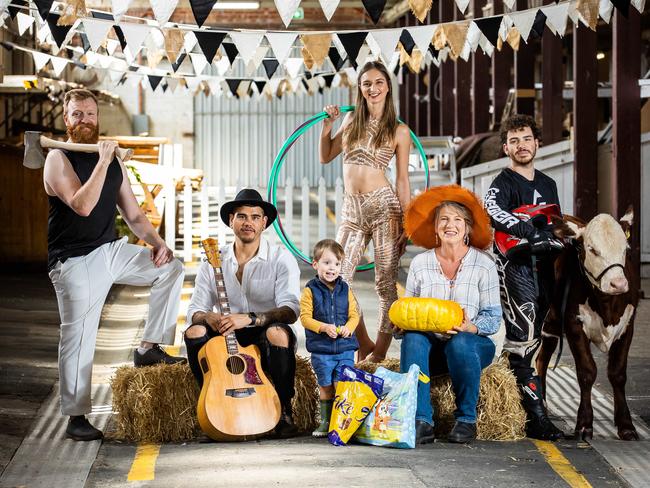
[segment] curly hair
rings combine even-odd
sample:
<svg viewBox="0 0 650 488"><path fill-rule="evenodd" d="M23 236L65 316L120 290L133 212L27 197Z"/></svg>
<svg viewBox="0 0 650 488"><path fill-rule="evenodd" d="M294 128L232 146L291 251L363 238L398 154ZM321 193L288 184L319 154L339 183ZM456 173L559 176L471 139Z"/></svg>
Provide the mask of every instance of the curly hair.
<svg viewBox="0 0 650 488"><path fill-rule="evenodd" d="M541 130L537 125L534 118L528 115L520 114L514 114L507 119L502 125L500 129L500 137L502 145L507 143L507 135L509 131L524 129L524 128L529 127L533 134L534 138L541 141Z"/></svg>

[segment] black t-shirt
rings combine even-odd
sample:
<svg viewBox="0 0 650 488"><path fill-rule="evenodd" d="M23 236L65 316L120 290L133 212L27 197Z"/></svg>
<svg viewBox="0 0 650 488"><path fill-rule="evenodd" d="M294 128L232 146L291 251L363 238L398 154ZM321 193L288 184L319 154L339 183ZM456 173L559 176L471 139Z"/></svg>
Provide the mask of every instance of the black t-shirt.
<svg viewBox="0 0 650 488"><path fill-rule="evenodd" d="M528 238L534 235L537 230L530 222L524 222L510 212L523 205L532 205L555 204L560 205L556 184L552 179L538 170L534 171L534 178L532 182L510 168L506 168L494 179L485 197L485 206L495 229L522 238Z"/></svg>
<svg viewBox="0 0 650 488"><path fill-rule="evenodd" d="M48 233L48 269L52 269L58 261L64 262L67 258L86 255L102 245L117 239L115 223L117 199L123 179L122 169L116 158L108 167L105 181L98 202L87 217L80 216L64 202L55 196L48 196L49 204ZM67 151L63 151L70 162L82 185L87 182L99 160L99 154Z"/></svg>

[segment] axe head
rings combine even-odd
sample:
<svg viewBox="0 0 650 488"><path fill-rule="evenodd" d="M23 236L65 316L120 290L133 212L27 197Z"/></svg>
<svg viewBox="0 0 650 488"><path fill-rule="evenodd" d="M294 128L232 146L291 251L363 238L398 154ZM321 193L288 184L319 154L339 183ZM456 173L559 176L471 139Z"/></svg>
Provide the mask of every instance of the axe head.
<svg viewBox="0 0 650 488"><path fill-rule="evenodd" d="M45 162L45 158L43 154L43 150L40 143L41 132L31 131L25 131L24 136L24 142L25 150L23 164L26 167L32 169L39 169L43 167Z"/></svg>

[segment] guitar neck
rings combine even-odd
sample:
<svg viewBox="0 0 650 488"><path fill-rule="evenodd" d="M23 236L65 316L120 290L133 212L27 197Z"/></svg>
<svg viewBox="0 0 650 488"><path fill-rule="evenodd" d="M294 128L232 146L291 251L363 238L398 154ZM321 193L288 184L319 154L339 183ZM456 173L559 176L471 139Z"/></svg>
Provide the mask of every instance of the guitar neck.
<svg viewBox="0 0 650 488"><path fill-rule="evenodd" d="M223 316L231 315L230 307L224 280L222 269L221 267L213 267L215 281L217 294L217 301L220 311ZM239 353L238 349L238 345L235 333L232 333L225 336L227 350L230 355L235 355Z"/></svg>

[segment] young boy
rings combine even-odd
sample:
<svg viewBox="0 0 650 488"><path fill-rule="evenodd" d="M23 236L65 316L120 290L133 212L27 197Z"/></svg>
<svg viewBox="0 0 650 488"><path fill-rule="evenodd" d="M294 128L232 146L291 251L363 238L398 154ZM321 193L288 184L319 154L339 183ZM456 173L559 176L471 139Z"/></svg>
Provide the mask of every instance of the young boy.
<svg viewBox="0 0 650 488"><path fill-rule="evenodd" d="M328 238L317 243L314 248L312 265L318 275L307 283L300 301L300 320L305 329L307 350L311 353L312 366L316 374L319 387L321 423L311 435L318 437L327 437L335 390L334 385L344 365L354 366L354 352L358 347L358 342L353 333L359 322L357 303L348 285L340 277L341 265L344 255L344 249L335 241Z"/></svg>

